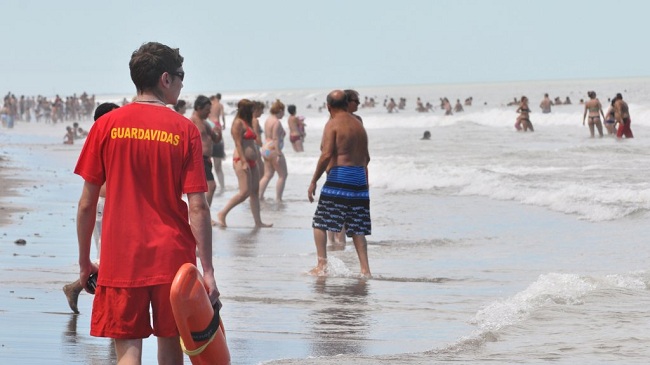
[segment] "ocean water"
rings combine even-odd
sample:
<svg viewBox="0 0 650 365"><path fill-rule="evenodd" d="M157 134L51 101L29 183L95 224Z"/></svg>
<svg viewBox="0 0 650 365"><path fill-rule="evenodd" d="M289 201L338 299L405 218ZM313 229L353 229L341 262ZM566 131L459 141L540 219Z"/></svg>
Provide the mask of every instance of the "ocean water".
<svg viewBox="0 0 650 365"><path fill-rule="evenodd" d="M326 111L317 111L329 90L295 90L223 94L226 103L242 97L295 104L308 125L304 154L285 147L289 172L283 203L267 200L262 207L262 220L274 223L274 228L256 230L246 202L228 215L228 229L214 229L215 268L224 306L222 312L233 364L330 364L543 363L647 363L650 313L648 258L650 195L650 89L648 79L626 79L359 88L360 96L374 97L379 106L359 109L371 142L369 172L373 234L368 239L372 280L359 279L357 255L351 242L342 250L329 252L329 276L317 278L306 274L317 262L310 223L316 205L308 203L306 193L318 156L321 131L327 119ZM47 343L52 364L86 363L101 364L114 362L108 341L88 336L90 295L80 297L81 316L69 315L59 287L76 276L75 211L82 180L71 173L81 146L61 146L64 126L19 125L12 131L0 129L0 154L10 158L16 176L36 180L9 202L34 209L15 216L15 224L1 228L4 242L22 235L29 239L25 247L2 245L0 257L2 272L0 302L0 358L13 363L40 363L25 339L11 337L7 325L15 330L36 316L49 324ZM606 109L607 99L620 91L630 106L634 139L620 141L610 136L592 139L581 121L584 106L577 103L590 90L595 90ZM525 95L529 97L535 133L516 132L513 126L517 113L505 103ZM475 104L452 116L444 116L438 106L440 97L463 100L472 95ZM227 191L212 203L215 214L237 188L229 157L224 163ZM542 115L537 105L545 92L563 99L568 95L575 104L554 107L551 114ZM381 106L385 97L407 97L406 109L389 115ZM155 340L145 340L144 363L155 363ZM414 112L417 97L438 107L431 113ZM431 141L419 140L425 130L432 132ZM227 154L232 157L233 143L226 139ZM120 100L123 96L105 96L99 100ZM273 179L266 196L276 187ZM183 95L190 101L196 94Z"/></svg>

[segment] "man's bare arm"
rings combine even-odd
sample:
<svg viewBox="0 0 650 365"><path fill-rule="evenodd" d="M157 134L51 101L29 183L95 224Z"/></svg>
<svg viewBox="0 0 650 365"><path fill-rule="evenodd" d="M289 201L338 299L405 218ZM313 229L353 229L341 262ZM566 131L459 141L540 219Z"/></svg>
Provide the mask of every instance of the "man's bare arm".
<svg viewBox="0 0 650 365"><path fill-rule="evenodd" d="M325 126L321 144L321 154L317 163L317 165L308 190L308 198L310 202L314 202L314 197L316 190L316 184L322 175L326 170L331 160L334 156L336 151L336 134L331 121L329 121Z"/></svg>
<svg viewBox="0 0 650 365"><path fill-rule="evenodd" d="M79 260L80 274L79 278L82 285L86 283L90 274L97 272L97 268L90 259L91 243L92 234L95 226L97 204L100 192L101 186L93 184L88 182L84 182L81 195L78 206L77 219L77 233L79 252Z"/></svg>
<svg viewBox="0 0 650 365"><path fill-rule="evenodd" d="M214 275L214 270L212 258L212 231L209 207L204 192L187 194L188 198L190 225L197 244L199 258L203 272L203 277L212 304L219 302L219 293Z"/></svg>

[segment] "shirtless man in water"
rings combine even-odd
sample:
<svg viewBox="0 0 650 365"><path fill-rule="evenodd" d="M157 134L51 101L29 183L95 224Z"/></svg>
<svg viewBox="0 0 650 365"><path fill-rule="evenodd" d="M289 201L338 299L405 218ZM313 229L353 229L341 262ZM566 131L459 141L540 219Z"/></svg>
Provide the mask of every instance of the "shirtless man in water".
<svg viewBox="0 0 650 365"><path fill-rule="evenodd" d="M308 200L313 203L317 182L324 172L327 172L327 179L322 189L312 224L317 252L317 266L309 272L314 275L326 275L327 267L327 255L326 248L327 238L326 231L340 232L345 224L348 236L352 237L360 262L360 274L365 277L371 277L368 260L366 235L371 235L371 225L367 176L367 166L370 160L367 134L362 124L347 111L347 100L343 90L333 90L327 97L327 107L330 113L330 120L325 124L321 145L321 154L308 190ZM352 196L338 194L342 191L352 192Z"/></svg>
<svg viewBox="0 0 650 365"><path fill-rule="evenodd" d="M353 116L363 125L363 120L359 115L355 114L358 110L358 107L360 103L360 98L359 94L356 90L350 89L344 90L347 103L347 111ZM328 242L330 242L332 249L337 250L343 250L346 245L346 231L345 224L340 232L327 231Z"/></svg>
<svg viewBox="0 0 650 365"><path fill-rule="evenodd" d="M206 194L206 199L210 207L216 188L216 184L214 176L212 172L212 163L211 161L212 147L217 138L210 125L206 120L208 118L211 108L211 103L208 97L200 94L194 102L194 110L191 119L198 129L200 133L202 145L203 161L208 187L208 191Z"/></svg>
<svg viewBox="0 0 650 365"><path fill-rule="evenodd" d="M542 109L542 113L551 113L551 107L553 104L553 103L550 99L548 93L546 93L545 92L544 97L540 104L540 108Z"/></svg>
<svg viewBox="0 0 650 365"><path fill-rule="evenodd" d="M210 97L211 104L210 111L208 118L208 122L212 124L212 129L217 137L213 144L213 148L211 154L217 181L220 189L219 194L223 193L225 186L224 174L222 166L222 162L225 157L225 148L223 138L223 130L225 130L225 115L223 106L220 101L222 95L218 93Z"/></svg>
<svg viewBox="0 0 650 365"><path fill-rule="evenodd" d="M221 94L217 92L217 94L210 98L211 104L209 119L215 123L221 122L221 129L224 130L226 129L225 115L223 106L220 101L221 99Z"/></svg>
<svg viewBox="0 0 650 365"><path fill-rule="evenodd" d="M631 121L629 113L629 109L627 103L623 101L622 94L618 93L616 96L614 105L615 111L615 119L618 124L618 129L616 135L618 139L622 139L623 135L627 138L633 138L633 134L630 127Z"/></svg>

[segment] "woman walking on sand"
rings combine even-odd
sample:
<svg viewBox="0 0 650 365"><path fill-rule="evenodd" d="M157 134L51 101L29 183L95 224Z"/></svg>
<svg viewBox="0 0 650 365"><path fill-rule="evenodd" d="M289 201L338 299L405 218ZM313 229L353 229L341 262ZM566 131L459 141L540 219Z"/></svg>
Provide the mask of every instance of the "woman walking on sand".
<svg viewBox="0 0 650 365"><path fill-rule="evenodd" d="M265 142L261 151L264 161L265 171L260 183L260 200L264 200L264 194L270 180L277 170L278 175L278 179L276 183L276 201L281 202L288 174L285 156L282 152L284 145L284 140L286 133L280 121L285 113L285 105L277 99L270 108L271 115L266 119L264 130L266 137Z"/></svg>
<svg viewBox="0 0 650 365"><path fill-rule="evenodd" d="M262 222L260 214L259 191L259 171L256 166L259 155L258 146L256 145L257 133L254 132L252 123L255 106L255 103L246 99L239 100L237 114L231 126L231 134L235 144L235 149L233 153L233 166L238 180L239 190L227 203L225 207L217 213L217 220L216 224L222 227L226 227L226 217L230 210L250 197L250 206L256 227L271 227L273 224L266 224Z"/></svg>

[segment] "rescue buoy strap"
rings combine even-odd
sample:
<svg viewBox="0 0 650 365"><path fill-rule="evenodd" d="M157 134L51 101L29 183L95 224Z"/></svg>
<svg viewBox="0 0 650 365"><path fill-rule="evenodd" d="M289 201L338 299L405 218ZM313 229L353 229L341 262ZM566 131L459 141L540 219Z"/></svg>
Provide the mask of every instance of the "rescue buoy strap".
<svg viewBox="0 0 650 365"><path fill-rule="evenodd" d="M214 339L216 336L216 331L209 340L209 341L205 343L205 344L194 350L187 350L187 348L186 348L183 340L181 336L180 340L180 344L183 352L189 356L196 356L201 354Z"/></svg>
<svg viewBox="0 0 650 365"><path fill-rule="evenodd" d="M209 339L214 336L214 334L218 331L220 320L218 304L213 307L214 311L213 317L210 323L207 328L202 331L195 332L191 332L192 339L195 341L205 341Z"/></svg>
<svg viewBox="0 0 650 365"><path fill-rule="evenodd" d="M219 328L220 320L219 312L218 303L213 307L214 311L213 319L205 330L198 332L191 332L192 339L195 341L207 341L206 343L194 350L188 350L185 346L184 342L182 338L180 338L180 344L183 352L189 356L195 356L200 355L215 338Z"/></svg>

